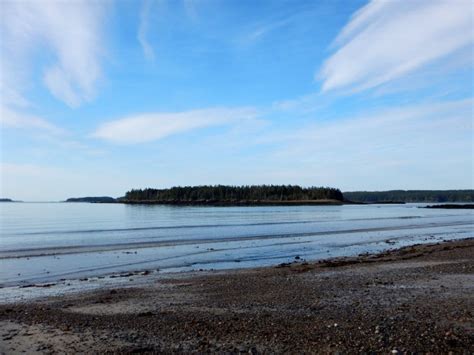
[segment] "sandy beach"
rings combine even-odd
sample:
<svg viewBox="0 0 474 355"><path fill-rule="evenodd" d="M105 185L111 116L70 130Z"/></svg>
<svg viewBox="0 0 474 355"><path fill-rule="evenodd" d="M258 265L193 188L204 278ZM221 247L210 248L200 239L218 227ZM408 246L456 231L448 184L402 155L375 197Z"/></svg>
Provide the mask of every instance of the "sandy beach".
<svg viewBox="0 0 474 355"><path fill-rule="evenodd" d="M414 246L380 254L334 259L311 263L296 259L294 263L256 269L182 274L161 280L150 279L149 285L141 287L110 289L0 306L1 352L6 354L26 352L39 353L165 352L301 353L306 352L391 352L472 353L474 349L474 325L472 312L474 305L474 238L460 241Z"/></svg>

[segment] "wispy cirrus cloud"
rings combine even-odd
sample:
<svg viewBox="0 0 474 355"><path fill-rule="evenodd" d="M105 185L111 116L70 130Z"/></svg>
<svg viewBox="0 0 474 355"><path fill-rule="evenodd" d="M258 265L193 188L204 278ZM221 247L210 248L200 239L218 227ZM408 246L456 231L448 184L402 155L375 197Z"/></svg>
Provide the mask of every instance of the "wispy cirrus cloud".
<svg viewBox="0 0 474 355"><path fill-rule="evenodd" d="M9 109L6 107L0 107L0 128L8 128L31 129L38 130L49 133L54 135L61 134L65 132L64 130L51 123L45 119L34 115L21 113L18 111Z"/></svg>
<svg viewBox="0 0 474 355"><path fill-rule="evenodd" d="M394 1L373 0L354 14L351 20L342 30L333 45L338 49L325 62L317 77L323 80L322 91L338 89L357 91L372 88L399 78L411 72L469 47L474 42L472 0Z"/></svg>
<svg viewBox="0 0 474 355"><path fill-rule="evenodd" d="M150 14L152 7L152 0L143 0L140 12L140 20L139 27L137 35L137 38L142 48L145 58L149 60L155 60L155 55L154 50L149 41L147 37L150 25Z"/></svg>
<svg viewBox="0 0 474 355"><path fill-rule="evenodd" d="M25 104L24 92L30 80L29 75L36 63L36 48L47 49L52 54L51 59L46 59L43 69L43 83L55 97L72 107L76 107L87 101L91 100L95 95L97 85L102 73L101 64L105 46L103 39L103 32L104 18L109 2L93 2L85 0L79 0L71 2L46 0L48 1L12 1L2 2L2 19L0 27L2 56L1 61L2 72L1 87L4 104L12 105Z"/></svg>
<svg viewBox="0 0 474 355"><path fill-rule="evenodd" d="M261 39L273 31L285 26L294 21L294 18L288 16L288 18L271 22L260 24L257 26L243 38L243 42L248 44L253 43Z"/></svg>
<svg viewBox="0 0 474 355"><path fill-rule="evenodd" d="M213 126L219 126L232 124L242 120L246 120L255 118L257 114L255 109L251 108L239 108L235 109L227 108L213 108L209 109L193 110L174 113L153 113L134 115L120 119L107 122L99 126L91 136L115 143L128 144L132 144L148 142L158 140L168 136L196 129Z"/></svg>

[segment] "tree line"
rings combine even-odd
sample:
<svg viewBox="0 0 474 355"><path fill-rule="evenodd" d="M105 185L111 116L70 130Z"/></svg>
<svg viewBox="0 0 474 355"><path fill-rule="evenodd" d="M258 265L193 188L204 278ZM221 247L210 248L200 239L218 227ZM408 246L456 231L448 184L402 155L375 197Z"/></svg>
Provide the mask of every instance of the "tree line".
<svg viewBox="0 0 474 355"><path fill-rule="evenodd" d="M375 202L389 202L393 201L408 202L474 202L474 190L392 190L390 191L378 191L370 192L366 191L344 192L344 198L351 201L372 203Z"/></svg>
<svg viewBox="0 0 474 355"><path fill-rule="evenodd" d="M187 202L210 201L226 202L241 201L286 201L309 200L334 200L343 201L344 198L342 193L339 189L326 187L302 187L295 185L254 185L246 186L206 185L204 186L194 186L174 187L166 189L155 189L151 188L141 189L133 189L127 192L121 200L130 201L151 201L174 202Z"/></svg>

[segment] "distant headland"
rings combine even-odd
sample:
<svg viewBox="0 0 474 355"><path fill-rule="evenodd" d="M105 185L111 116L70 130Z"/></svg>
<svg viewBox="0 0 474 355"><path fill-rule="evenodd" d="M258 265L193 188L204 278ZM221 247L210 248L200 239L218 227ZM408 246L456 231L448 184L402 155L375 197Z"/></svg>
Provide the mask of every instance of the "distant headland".
<svg viewBox="0 0 474 355"><path fill-rule="evenodd" d="M65 201L63 202L78 202L97 203L115 203L118 201L115 198L106 196L102 196L98 197L85 197L73 198L69 198Z"/></svg>
<svg viewBox="0 0 474 355"><path fill-rule="evenodd" d="M7 198L0 198L0 202L21 202L23 201L18 201Z"/></svg>

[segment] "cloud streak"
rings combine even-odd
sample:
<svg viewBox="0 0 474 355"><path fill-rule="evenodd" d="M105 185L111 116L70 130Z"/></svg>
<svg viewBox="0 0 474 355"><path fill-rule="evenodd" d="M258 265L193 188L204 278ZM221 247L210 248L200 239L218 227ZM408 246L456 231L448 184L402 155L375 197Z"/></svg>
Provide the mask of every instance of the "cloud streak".
<svg viewBox="0 0 474 355"><path fill-rule="evenodd" d="M3 76L1 85L2 93L8 88L6 105L21 102L23 87L17 80L22 76L23 81L29 81L24 73L31 60L35 57L35 48L47 48L52 55L52 60L48 59L43 67L43 83L55 97L72 107L76 107L87 101L91 100L95 96L97 85L102 73L101 66L101 60L104 54L103 27L105 11L107 2L94 2L83 0L79 0L71 2L50 1L15 1L2 3L2 23L1 27L2 47L2 71L8 69L16 74Z"/></svg>
<svg viewBox="0 0 474 355"><path fill-rule="evenodd" d="M173 113L152 113L135 115L104 123L91 135L94 137L114 143L127 144L132 144L148 142L158 140L168 136L193 130L206 127L227 125L256 117L256 111L251 108L240 108L236 109L222 108L213 108Z"/></svg>
<svg viewBox="0 0 474 355"><path fill-rule="evenodd" d="M32 129L38 130L52 134L61 134L65 132L64 130L56 126L44 119L40 117L34 115L24 114L9 109L5 107L0 107L0 126L3 128L9 127L9 128Z"/></svg>
<svg viewBox="0 0 474 355"><path fill-rule="evenodd" d="M465 48L474 42L472 27L472 2L468 0L435 0L391 1L373 0L354 14L351 20L342 30L333 44L338 50L325 61L317 77L323 80L322 91L340 89L355 91L369 89L394 80Z"/></svg>
<svg viewBox="0 0 474 355"><path fill-rule="evenodd" d="M138 31L137 38L139 42L142 47L145 58L149 60L155 60L155 54L153 48L150 44L148 40L147 35L149 28L149 21L150 13L152 5L152 0L144 0L141 7L140 16L140 22Z"/></svg>
<svg viewBox="0 0 474 355"><path fill-rule="evenodd" d="M257 27L251 32L244 37L244 42L248 44L253 43L263 38L272 32L280 28L285 26L294 21L294 18L290 17L289 18L282 20L271 22L261 25Z"/></svg>

